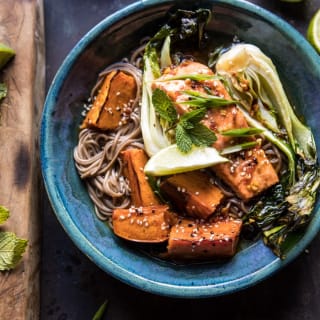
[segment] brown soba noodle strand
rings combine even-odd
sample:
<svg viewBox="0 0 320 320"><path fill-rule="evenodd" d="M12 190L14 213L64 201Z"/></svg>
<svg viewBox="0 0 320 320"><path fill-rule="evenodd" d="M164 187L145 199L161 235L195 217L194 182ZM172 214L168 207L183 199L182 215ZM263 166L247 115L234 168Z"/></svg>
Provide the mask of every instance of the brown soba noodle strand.
<svg viewBox="0 0 320 320"><path fill-rule="evenodd" d="M122 164L119 155L121 151L129 147L144 148L141 135L140 122L139 106L141 94L141 71L128 63L118 63L110 66L100 73L96 84L92 91L91 96L92 102L104 78L108 73L114 70L121 70L133 76L137 84L137 93L123 124L111 132L103 132L92 129L84 129L80 131L78 144L74 151L74 158L80 177L86 181L88 192L95 206L95 211L98 217L102 220L106 220L111 217L113 209L121 207L123 208L128 207L130 203L128 183L121 174L122 170Z"/></svg>

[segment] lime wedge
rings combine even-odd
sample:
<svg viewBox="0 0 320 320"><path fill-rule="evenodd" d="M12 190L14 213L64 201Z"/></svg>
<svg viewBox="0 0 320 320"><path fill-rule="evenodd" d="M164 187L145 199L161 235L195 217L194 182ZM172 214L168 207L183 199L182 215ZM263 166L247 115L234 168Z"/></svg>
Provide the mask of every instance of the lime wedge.
<svg viewBox="0 0 320 320"><path fill-rule="evenodd" d="M179 173L196 170L199 169L209 167L216 164L226 162L230 160L221 156L215 148L209 147L198 148L194 147L191 151L187 153L183 153L178 149L176 143L163 149L150 158L145 167L143 171L147 174L155 176L160 176Z"/></svg>
<svg viewBox="0 0 320 320"><path fill-rule="evenodd" d="M11 48L1 43L0 44L0 69L2 69L11 58L15 55L15 51Z"/></svg>
<svg viewBox="0 0 320 320"><path fill-rule="evenodd" d="M315 14L311 20L308 27L307 32L307 38L308 40L318 52L319 54L320 52L320 8Z"/></svg>

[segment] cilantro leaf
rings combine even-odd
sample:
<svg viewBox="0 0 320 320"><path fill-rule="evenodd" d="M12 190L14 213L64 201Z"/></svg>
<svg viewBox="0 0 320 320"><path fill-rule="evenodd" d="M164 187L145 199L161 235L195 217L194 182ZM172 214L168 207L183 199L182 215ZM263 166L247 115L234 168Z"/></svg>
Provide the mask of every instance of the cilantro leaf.
<svg viewBox="0 0 320 320"><path fill-rule="evenodd" d="M170 123L176 122L177 118L177 113L175 108L171 100L163 90L157 88L153 91L152 98L152 102L156 111L159 115L162 118L166 120Z"/></svg>
<svg viewBox="0 0 320 320"><path fill-rule="evenodd" d="M4 83L0 83L0 101L4 98L6 97L7 93L7 88L5 84Z"/></svg>
<svg viewBox="0 0 320 320"><path fill-rule="evenodd" d="M187 130L180 124L177 124L176 131L176 143L178 148L181 152L185 153L189 152L192 148L193 142L189 135Z"/></svg>
<svg viewBox="0 0 320 320"><path fill-rule="evenodd" d="M14 268L19 262L26 248L28 241L23 239L18 238L14 233L10 232L0 232L0 271L7 270Z"/></svg>
<svg viewBox="0 0 320 320"><path fill-rule="evenodd" d="M2 206L0 206L0 224L2 224L8 219L10 214L8 209Z"/></svg>

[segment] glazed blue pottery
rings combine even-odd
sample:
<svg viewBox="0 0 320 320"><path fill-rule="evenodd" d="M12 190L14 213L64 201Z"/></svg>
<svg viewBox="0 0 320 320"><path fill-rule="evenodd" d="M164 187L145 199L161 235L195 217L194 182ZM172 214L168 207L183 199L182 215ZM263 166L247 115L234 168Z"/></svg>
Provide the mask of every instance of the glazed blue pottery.
<svg viewBox="0 0 320 320"><path fill-rule="evenodd" d="M217 44L230 43L235 36L244 41L258 46L274 61L290 100L312 129L319 149L320 128L317 124L320 118L320 59L314 50L301 35L288 24L274 15L248 2L228 0L186 1L145 0L133 4L106 18L83 37L66 58L54 79L45 102L41 127L41 160L43 176L50 201L58 219L67 233L78 247L95 263L106 272L126 283L140 289L157 294L175 297L208 297L230 293L253 285L269 276L297 257L317 234L320 224L319 202L317 202L312 220L302 237L289 251L285 260L280 260L259 240L244 247L232 259L222 262L185 265L178 265L153 258L117 238L104 222L97 220L84 184L78 176L73 159L73 150L76 145L83 104L87 99L99 72L109 64L119 61L138 45L141 38L152 35L163 22L167 12L174 8L193 8L206 7L212 9L215 16L208 29L215 34Z"/></svg>

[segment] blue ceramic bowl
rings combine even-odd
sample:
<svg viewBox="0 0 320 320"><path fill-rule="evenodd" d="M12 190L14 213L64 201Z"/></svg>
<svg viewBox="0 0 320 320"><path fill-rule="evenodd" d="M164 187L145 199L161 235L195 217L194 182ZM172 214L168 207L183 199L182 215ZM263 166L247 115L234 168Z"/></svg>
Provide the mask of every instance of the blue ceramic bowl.
<svg viewBox="0 0 320 320"><path fill-rule="evenodd" d="M190 7L196 1L184 1L179 4L175 1L161 1L148 0L135 3L108 17L87 33L69 54L59 70L48 93L43 114L41 129L41 156L42 170L46 188L53 208L61 224L77 246L98 266L110 274L128 284L149 292L176 297L206 297L230 293L253 285L280 269L299 255L318 232L320 224L319 202L317 202L312 220L303 236L288 253L286 260L282 261L273 255L261 241L257 241L238 253L234 258L226 262L179 266L154 259L135 249L116 238L106 225L97 219L83 183L79 178L73 162L73 150L77 142L78 128L81 118L82 103L86 100L100 70L112 62L118 61L134 48L142 37L153 34L162 22L167 11L175 6L182 8ZM258 45L273 60L277 67L291 101L312 127L317 143L320 138L320 127L316 125L319 118L320 84L320 59L312 48L299 33L284 21L259 7L243 1L223 0L209 1L197 1L197 7L210 7L215 13L215 18L208 28L215 31L217 42L230 41L235 34L244 41Z"/></svg>

